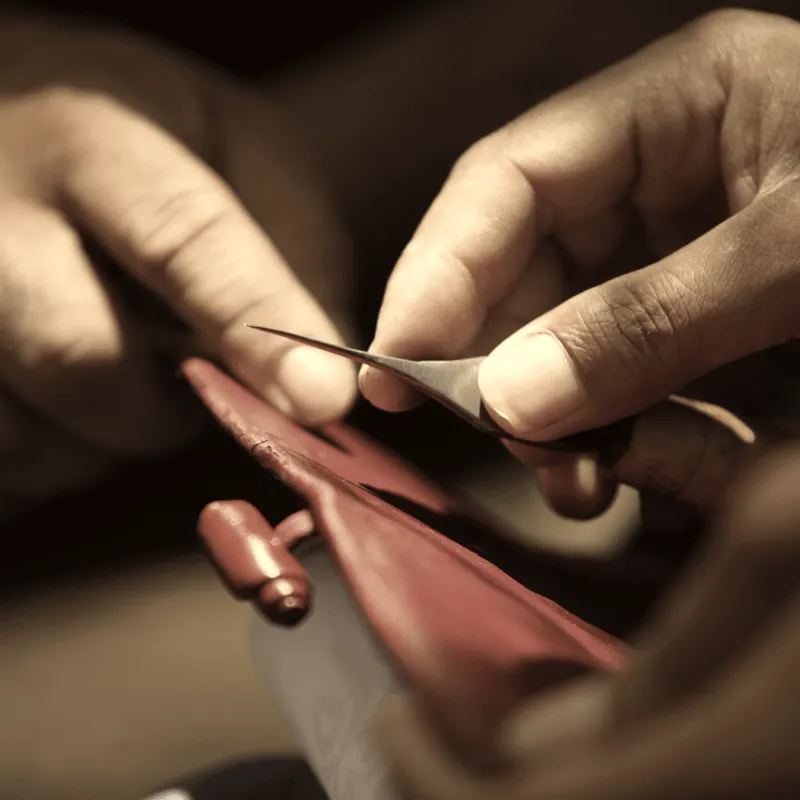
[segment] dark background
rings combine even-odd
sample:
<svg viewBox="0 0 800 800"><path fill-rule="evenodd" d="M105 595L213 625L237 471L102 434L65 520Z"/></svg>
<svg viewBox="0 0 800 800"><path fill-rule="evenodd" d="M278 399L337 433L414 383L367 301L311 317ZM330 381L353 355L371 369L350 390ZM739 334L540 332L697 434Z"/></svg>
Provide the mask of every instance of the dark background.
<svg viewBox="0 0 800 800"><path fill-rule="evenodd" d="M280 2L276 3L250 2L243 0L222 3L208 2L190 3L125 0L65 0L61 2L34 2L16 4L19 11L71 14L120 25L163 39L215 62L242 77L257 77L265 71L281 67L340 40L343 36L358 35L373 26L390 24L394 16L423 5L419 0L382 0L378 2L361 2L341 0L335 3Z"/></svg>

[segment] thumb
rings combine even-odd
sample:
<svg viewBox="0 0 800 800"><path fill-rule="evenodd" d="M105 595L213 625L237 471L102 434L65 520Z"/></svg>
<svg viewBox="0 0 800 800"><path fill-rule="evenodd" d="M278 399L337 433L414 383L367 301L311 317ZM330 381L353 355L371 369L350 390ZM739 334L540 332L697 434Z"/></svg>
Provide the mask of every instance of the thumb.
<svg viewBox="0 0 800 800"><path fill-rule="evenodd" d="M545 441L615 421L641 411L721 365L796 337L800 321L797 311L800 267L795 256L798 234L791 230L789 204L775 197L754 204L669 257L643 269L619 277L576 296L526 326L499 345L483 362L479 375L480 390L489 413L508 431L524 439Z"/></svg>

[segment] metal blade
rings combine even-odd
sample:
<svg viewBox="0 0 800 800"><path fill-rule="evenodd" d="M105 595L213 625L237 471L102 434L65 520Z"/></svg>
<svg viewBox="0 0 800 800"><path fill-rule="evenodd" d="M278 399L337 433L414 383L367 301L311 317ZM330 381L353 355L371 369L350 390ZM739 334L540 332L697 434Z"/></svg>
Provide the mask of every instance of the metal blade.
<svg viewBox="0 0 800 800"><path fill-rule="evenodd" d="M474 427L489 435L557 452L586 453L599 452L617 444L621 433L623 439L629 436L626 423L624 431L616 431L620 424L583 432L557 440L545 442L532 442L519 439L505 431L489 416L483 404L478 384L478 369L484 357L450 360L428 360L422 361L375 355L362 350L320 341L303 335L262 326L246 324L249 328L277 336L328 352L391 374L447 408Z"/></svg>

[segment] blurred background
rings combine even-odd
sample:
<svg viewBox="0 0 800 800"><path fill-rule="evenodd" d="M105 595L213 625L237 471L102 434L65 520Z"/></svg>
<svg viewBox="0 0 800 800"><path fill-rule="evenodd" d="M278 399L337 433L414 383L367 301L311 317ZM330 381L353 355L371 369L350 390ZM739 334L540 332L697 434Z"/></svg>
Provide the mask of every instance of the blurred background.
<svg viewBox="0 0 800 800"><path fill-rule="evenodd" d="M100 488L39 509L5 528L0 566L0 798L11 800L132 800L182 775L247 757L295 752L292 737L268 696L251 674L246 644L247 610L228 598L198 549L193 525L205 503L219 499L256 498L280 520L290 500L213 426L191 450L157 463L131 466ZM354 237L357 266L355 339L368 343L387 273L455 159L468 145L547 95L617 59L716 4L689 0L516 2L383 2L178 4L117 0L113 3L23 3L9 12L68 14L151 37L213 63L275 99L298 123ZM392 419L359 405L353 422L450 486L478 500L513 523L524 537L570 552L610 553L631 534L636 522L636 497L626 491L607 515L593 523L564 523L543 507L530 478L496 447L444 414L428 408ZM777 2L758 6L796 15L795 3Z"/></svg>

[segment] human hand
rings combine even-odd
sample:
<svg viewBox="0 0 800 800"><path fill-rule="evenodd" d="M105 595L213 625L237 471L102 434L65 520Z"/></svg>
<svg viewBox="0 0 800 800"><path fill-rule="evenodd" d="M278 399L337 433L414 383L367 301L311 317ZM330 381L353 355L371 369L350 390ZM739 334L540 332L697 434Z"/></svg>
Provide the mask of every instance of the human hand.
<svg viewBox="0 0 800 800"><path fill-rule="evenodd" d="M497 778L476 774L445 751L412 704L396 703L383 712L378 733L405 797L429 800L667 800L682 797L703 800L791 799L800 796L800 766L796 754L796 734L800 720L800 692L796 678L800 665L800 508L796 500L800 472L800 446L794 445L765 457L731 493L706 542L705 550L671 592L642 638L629 666L618 676L581 679L532 702L509 721L498 737L498 748L508 757L510 768Z"/></svg>
<svg viewBox="0 0 800 800"><path fill-rule="evenodd" d="M345 325L349 297L348 246L329 204L279 108L205 67L128 35L11 19L0 32L5 67L0 72L0 444L2 508L5 516L35 500L79 486L121 458L151 455L181 444L195 427L171 375L158 361L152 326L137 317L127 295L93 259L99 247L135 282L155 294L195 335L198 347L224 360L236 375L282 410L312 425L345 413L355 395L353 368L340 360L249 331L244 322L286 327L325 339L340 338L329 317Z"/></svg>
<svg viewBox="0 0 800 800"><path fill-rule="evenodd" d="M679 391L719 404L738 414L780 419L796 379L796 357L791 344L800 329L800 264L795 216L800 170L800 25L786 18L750 12L715 12L596 76L556 96L472 147L460 160L401 257L387 287L371 351L415 358L453 358L492 351L481 368L480 385L486 406L504 428L524 440L548 440L621 419ZM584 464L514 445L513 451L541 470L543 487L558 511L588 517L608 506L615 487ZM417 401L411 393L383 374L365 369L360 380L365 395L379 407L398 411Z"/></svg>

